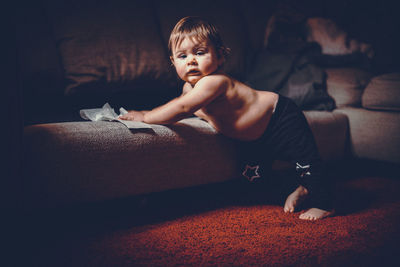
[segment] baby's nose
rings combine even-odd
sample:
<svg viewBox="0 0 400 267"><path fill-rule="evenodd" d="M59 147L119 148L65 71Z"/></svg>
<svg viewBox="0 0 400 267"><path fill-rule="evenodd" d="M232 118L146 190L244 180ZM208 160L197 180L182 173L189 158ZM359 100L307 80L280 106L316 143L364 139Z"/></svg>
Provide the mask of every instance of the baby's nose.
<svg viewBox="0 0 400 267"><path fill-rule="evenodd" d="M190 65L197 64L197 63L196 59L194 55L190 55L192 56L188 56L187 61L188 65Z"/></svg>

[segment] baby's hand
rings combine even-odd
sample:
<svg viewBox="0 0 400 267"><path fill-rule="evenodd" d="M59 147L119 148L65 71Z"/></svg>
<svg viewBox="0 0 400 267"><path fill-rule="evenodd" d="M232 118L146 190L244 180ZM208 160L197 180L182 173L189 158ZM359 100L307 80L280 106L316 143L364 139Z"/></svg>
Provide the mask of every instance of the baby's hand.
<svg viewBox="0 0 400 267"><path fill-rule="evenodd" d="M144 121L144 112L140 111L130 110L132 111L127 111L129 112L123 115L121 115L117 118L124 120L128 120L142 122Z"/></svg>

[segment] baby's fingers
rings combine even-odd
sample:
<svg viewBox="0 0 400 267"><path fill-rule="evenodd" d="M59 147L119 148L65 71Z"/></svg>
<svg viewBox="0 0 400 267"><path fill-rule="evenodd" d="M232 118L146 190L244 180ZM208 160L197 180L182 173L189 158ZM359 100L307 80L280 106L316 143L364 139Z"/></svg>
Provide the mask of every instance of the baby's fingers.
<svg viewBox="0 0 400 267"><path fill-rule="evenodd" d="M122 115L118 116L118 119L125 120L134 120L134 117L128 114L124 114L126 115Z"/></svg>

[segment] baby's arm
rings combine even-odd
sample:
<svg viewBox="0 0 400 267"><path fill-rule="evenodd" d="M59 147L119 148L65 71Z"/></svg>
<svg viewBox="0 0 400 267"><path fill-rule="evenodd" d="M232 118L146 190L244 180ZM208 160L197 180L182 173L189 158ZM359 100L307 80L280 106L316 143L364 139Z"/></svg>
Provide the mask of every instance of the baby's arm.
<svg viewBox="0 0 400 267"><path fill-rule="evenodd" d="M176 122L191 115L195 112L208 104L225 91L228 84L226 80L216 76L206 76L199 80L196 84L193 89L189 90L177 98L167 103L148 112L144 116L144 122L154 124L171 124Z"/></svg>
<svg viewBox="0 0 400 267"><path fill-rule="evenodd" d="M144 116L148 111L143 110L141 111L131 110L126 114L122 115L118 118L125 120L139 121L140 122L144 121ZM191 85L189 83L185 83L183 87L182 94L181 96L185 95L188 92L192 89ZM175 99L170 102L177 100Z"/></svg>
<svg viewBox="0 0 400 267"><path fill-rule="evenodd" d="M208 104L225 91L228 85L227 81L217 76L206 76L198 81L193 89L189 90L184 87L183 94L167 103L152 110L147 112L136 111L136 115L134 120L142 121L146 123L155 124L171 124L176 122L191 115L195 112ZM121 116L120 119L131 119L127 116ZM133 115L134 115L135 111L131 111Z"/></svg>

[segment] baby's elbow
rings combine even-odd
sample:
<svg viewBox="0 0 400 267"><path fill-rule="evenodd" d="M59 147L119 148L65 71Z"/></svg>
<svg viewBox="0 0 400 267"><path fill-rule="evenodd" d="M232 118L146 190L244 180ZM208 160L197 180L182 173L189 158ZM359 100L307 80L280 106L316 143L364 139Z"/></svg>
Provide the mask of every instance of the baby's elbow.
<svg viewBox="0 0 400 267"><path fill-rule="evenodd" d="M182 105L181 104L180 109L178 113L182 114L182 116L189 116L195 112L193 109L193 107L186 105Z"/></svg>
<svg viewBox="0 0 400 267"><path fill-rule="evenodd" d="M176 117L183 118L191 116L196 110L194 110L193 106L191 106L183 103L176 106L174 111L172 112L174 113Z"/></svg>

